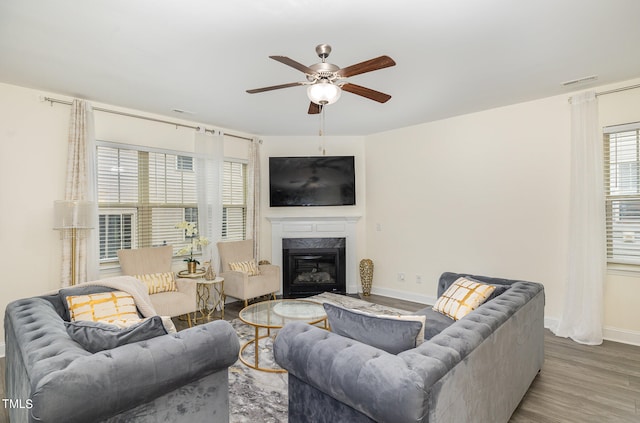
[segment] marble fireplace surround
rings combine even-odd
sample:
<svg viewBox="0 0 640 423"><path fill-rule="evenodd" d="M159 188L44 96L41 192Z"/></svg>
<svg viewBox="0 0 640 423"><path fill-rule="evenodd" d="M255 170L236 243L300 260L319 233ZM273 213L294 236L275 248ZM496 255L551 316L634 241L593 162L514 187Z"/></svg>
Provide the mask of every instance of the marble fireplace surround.
<svg viewBox="0 0 640 423"><path fill-rule="evenodd" d="M347 293L357 293L359 284L358 273L358 266L356 252L356 225L361 216L302 217L273 217L267 217L271 224L271 249L272 263L278 265L282 268L283 262L282 240L288 238L345 238L346 286ZM280 293L282 293L282 271L280 285Z"/></svg>

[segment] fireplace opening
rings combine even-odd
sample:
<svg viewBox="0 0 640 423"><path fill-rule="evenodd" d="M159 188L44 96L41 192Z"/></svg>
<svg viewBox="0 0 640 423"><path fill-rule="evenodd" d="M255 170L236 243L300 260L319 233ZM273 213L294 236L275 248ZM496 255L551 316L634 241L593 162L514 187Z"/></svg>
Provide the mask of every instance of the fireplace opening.
<svg viewBox="0 0 640 423"><path fill-rule="evenodd" d="M303 297L318 294L324 292L346 293L346 277L345 258L346 242L345 238L286 238L282 240L283 250L283 297L288 298Z"/></svg>

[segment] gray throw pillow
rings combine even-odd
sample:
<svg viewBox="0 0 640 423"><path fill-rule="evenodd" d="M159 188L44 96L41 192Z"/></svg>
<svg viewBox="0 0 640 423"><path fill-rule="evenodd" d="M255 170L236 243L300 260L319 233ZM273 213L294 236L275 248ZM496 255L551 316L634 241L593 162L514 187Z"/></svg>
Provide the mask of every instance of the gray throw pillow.
<svg viewBox="0 0 640 423"><path fill-rule="evenodd" d="M69 335L74 341L78 343L86 350L92 353L115 348L122 345L141 341L167 334L167 332L160 316L154 316L126 328L122 329L116 326L99 322L87 321L64 322Z"/></svg>
<svg viewBox="0 0 640 423"><path fill-rule="evenodd" d="M327 315L329 324L332 332L383 350L392 354L396 354L416 347L416 343L423 326L421 322L415 321L381 317L343 308L329 303L323 303Z"/></svg>
<svg viewBox="0 0 640 423"><path fill-rule="evenodd" d="M509 285L495 284L490 284L495 287L495 289L489 297L485 303L492 300L493 299L507 291L510 287Z"/></svg>

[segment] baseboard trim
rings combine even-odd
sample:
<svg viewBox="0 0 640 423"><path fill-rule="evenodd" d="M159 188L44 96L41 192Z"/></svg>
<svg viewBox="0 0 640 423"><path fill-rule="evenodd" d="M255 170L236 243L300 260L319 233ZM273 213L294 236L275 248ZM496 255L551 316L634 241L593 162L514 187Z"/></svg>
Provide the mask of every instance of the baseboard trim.
<svg viewBox="0 0 640 423"><path fill-rule="evenodd" d="M610 327L603 327L603 335L604 339L617 342L633 345L640 346L640 332Z"/></svg>
<svg viewBox="0 0 640 423"><path fill-rule="evenodd" d="M424 304L431 305L435 304L437 298L427 295L408 292L385 288L380 288L372 287L372 294L384 296L398 299L408 301Z"/></svg>
<svg viewBox="0 0 640 423"><path fill-rule="evenodd" d="M631 345L640 346L640 332L626 329L623 329L607 326L603 328L603 339L609 341L627 344ZM545 317L544 322L546 328L553 331L559 326L559 318L551 317Z"/></svg>

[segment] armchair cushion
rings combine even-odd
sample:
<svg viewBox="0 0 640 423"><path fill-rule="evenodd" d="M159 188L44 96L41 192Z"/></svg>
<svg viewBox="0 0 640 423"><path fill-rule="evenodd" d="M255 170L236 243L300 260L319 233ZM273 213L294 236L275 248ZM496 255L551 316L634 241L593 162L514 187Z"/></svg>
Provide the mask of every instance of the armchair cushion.
<svg viewBox="0 0 640 423"><path fill-rule="evenodd" d="M164 272L171 272L173 252L173 248L170 244L165 246L131 249L126 249L118 250L117 253L122 272L124 275L135 275Z"/></svg>
<svg viewBox="0 0 640 423"><path fill-rule="evenodd" d="M247 260L249 261L235 262L230 262L229 265L230 270L235 271L239 271L245 273L249 276L257 276L261 274L255 260Z"/></svg>
<svg viewBox="0 0 640 423"><path fill-rule="evenodd" d="M163 272L159 273L153 273L134 275L132 276L142 281L147 286L149 295L165 292L174 292L178 290L175 280L175 276L173 272Z"/></svg>
<svg viewBox="0 0 640 423"><path fill-rule="evenodd" d="M132 325L125 328L121 328L115 325L99 322L87 321L65 322L65 326L69 336L86 350L92 353L115 348L122 345L150 339L159 336L164 335L168 333L163 324L161 316L155 316L150 318L142 320Z"/></svg>

